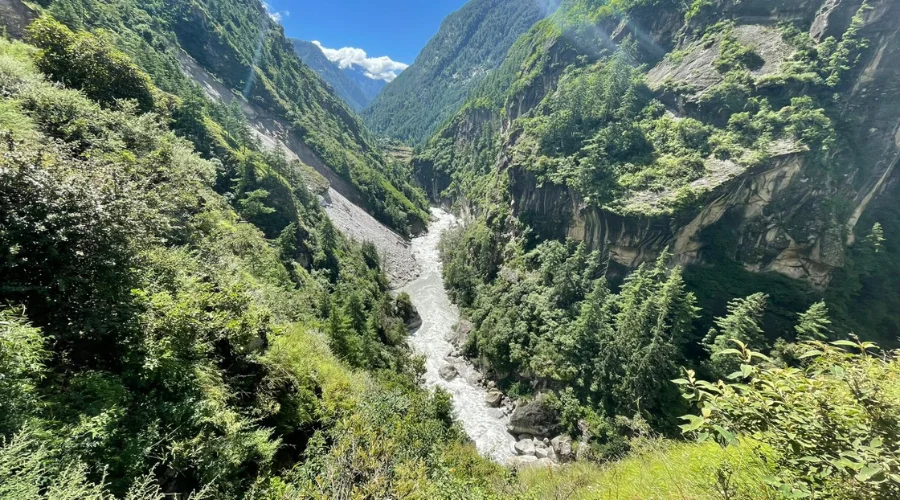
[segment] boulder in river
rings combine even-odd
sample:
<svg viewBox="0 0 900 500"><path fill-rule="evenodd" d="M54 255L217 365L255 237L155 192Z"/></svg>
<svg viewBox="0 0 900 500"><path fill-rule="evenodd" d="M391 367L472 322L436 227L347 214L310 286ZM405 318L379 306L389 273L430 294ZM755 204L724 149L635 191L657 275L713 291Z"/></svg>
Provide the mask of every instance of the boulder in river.
<svg viewBox="0 0 900 500"><path fill-rule="evenodd" d="M559 424L559 418L555 409L545 402L545 398L539 395L535 400L522 404L518 405L511 415L508 427L509 432L513 434L531 434L537 436L547 436L552 434Z"/></svg>
<svg viewBox="0 0 900 500"><path fill-rule="evenodd" d="M452 365L446 365L439 370L440 377L447 381L450 381L456 378L459 374L457 368Z"/></svg>
<svg viewBox="0 0 900 500"><path fill-rule="evenodd" d="M419 328L421 328L423 321L422 317L419 314L417 310L414 315L410 319L406 320L405 325L409 333L413 333L417 332Z"/></svg>
<svg viewBox="0 0 900 500"><path fill-rule="evenodd" d="M489 390L485 395L484 399L486 404L490 406L495 408L500 406L503 398L503 394L499 391L495 390Z"/></svg>
<svg viewBox="0 0 900 500"><path fill-rule="evenodd" d="M514 446L515 450L517 454L522 456L531 455L535 455L535 448L533 440L523 440L517 442Z"/></svg>
<svg viewBox="0 0 900 500"><path fill-rule="evenodd" d="M540 459L547 458L552 460L556 458L553 448L546 445L542 443L538 442L535 446L535 456Z"/></svg>
<svg viewBox="0 0 900 500"><path fill-rule="evenodd" d="M454 328L452 337L450 339L451 343L457 346L463 346L467 341L469 336L474 328L473 324L469 321L461 318Z"/></svg>

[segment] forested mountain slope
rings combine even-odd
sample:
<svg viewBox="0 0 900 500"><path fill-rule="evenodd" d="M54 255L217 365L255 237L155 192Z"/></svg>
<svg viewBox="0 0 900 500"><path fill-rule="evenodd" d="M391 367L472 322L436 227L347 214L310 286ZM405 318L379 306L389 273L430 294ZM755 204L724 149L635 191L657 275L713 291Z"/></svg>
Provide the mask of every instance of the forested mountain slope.
<svg viewBox="0 0 900 500"><path fill-rule="evenodd" d="M337 64L327 59L321 49L311 42L292 38L290 41L301 60L308 66L320 75L353 110L358 112L368 106L372 100L355 81L348 76Z"/></svg>
<svg viewBox="0 0 900 500"><path fill-rule="evenodd" d="M422 50L415 62L388 85L362 114L366 124L376 133L416 144L424 142L466 99L470 91L478 86L489 72L499 65L512 43L531 26L554 8L555 0L472 0L446 19L438 32Z"/></svg>
<svg viewBox="0 0 900 500"><path fill-rule="evenodd" d="M28 44L0 38L0 362L0 499L210 498L301 498L342 495L347 488L390 491L397 487L379 470L406 470L422 462L432 463L480 460L450 424L446 396L427 394L416 387L417 364L404 344L409 308L392 297L375 248L348 241L329 221L310 187L321 189L316 173L300 164L258 148L240 111L204 98L199 88L177 96L161 89L123 53L111 45L112 35L71 30L45 14L28 28ZM347 467L344 460L358 461L352 449L366 449L365 467ZM476 495L479 487L450 480L446 487ZM404 483L422 492L438 482L405 478Z"/></svg>
<svg viewBox="0 0 900 500"><path fill-rule="evenodd" d="M385 159L368 132L348 107L322 83L321 79L297 58L281 27L269 18L259 2L199 1L166 1L137 3L127 0L112 2L74 0L48 1L44 3L50 12L73 28L105 29L117 46L134 58L140 67L148 72L162 89L180 95L190 91L191 83L183 73L180 61L186 53L202 67L252 104L257 112L288 124L290 134L310 149L317 161L348 182L355 194L377 218L403 233L422 226L427 215L422 211L424 203L417 191L407 184L407 175Z"/></svg>
<svg viewBox="0 0 900 500"><path fill-rule="evenodd" d="M260 3L229 0L53 0L39 5L0 0L0 96L0 500L75 499L521 498L900 499L900 355L886 349L897 340L900 211L895 202L899 112L888 98L898 91L898 4L890 0L765 1L567 0L553 17L535 22L419 155L393 142L386 157L347 107L295 55ZM469 357L483 369L453 383L485 384L485 414L506 412L517 455L505 467L481 457L454 418L451 394L422 387L425 362L409 350L406 335L421 322L407 294L392 294L376 245L348 240L328 217L327 192L339 185L383 220L408 233L424 223L425 196L407 180L415 175L434 201L456 206L466 222L442 237L443 283L466 319L454 328L461 345L445 359ZM864 338L883 336L884 348L850 334L851 323Z"/></svg>
<svg viewBox="0 0 900 500"><path fill-rule="evenodd" d="M752 287L769 286L781 289L775 307L790 311L824 293L832 296L845 324L892 341L900 331L900 325L887 314L895 295L890 284L869 279L876 268L864 269L856 250L878 221L878 232L894 222L892 212L883 210L878 197L893 188L900 109L884 101L898 86L897 62L898 14L895 2L728 2L701 2L688 9L676 2L632 2L570 1L551 18L538 23L513 46L506 58L415 161L419 177L432 199L452 199L481 213L497 235L513 230L528 248L543 240L572 238L607 256L616 274L652 259L668 247L677 263L690 266L686 277L706 305L721 313L729 296L747 295ZM848 313L859 303L879 319ZM508 226L507 210L520 226ZM880 294L880 300L862 300Z"/></svg>
<svg viewBox="0 0 900 500"><path fill-rule="evenodd" d="M469 222L443 240L444 276L448 290L469 320L459 346L505 393L521 402L510 418L514 431L550 437L557 443L578 438L580 458L608 459L633 454L608 473L629 475L628 467L652 468L638 436L654 433L718 441L737 450L758 438L757 459L778 465L770 483L776 491L739 494L737 483L752 484L752 461L718 470L720 497L893 498L900 481L893 468L872 457L883 452L892 465L900 449L875 437L877 416L858 437L865 456L856 453L847 423L857 414L850 402L832 391L846 381L856 401L878 392L896 403L897 388L880 363L896 364L896 352L882 356L877 346L848 335L850 331L895 347L900 331L895 311L900 290L897 211L900 108L885 101L900 86L900 5L891 1L638 1L568 0L552 16L537 23L511 47L505 59L413 160L418 179L433 201L455 207ZM687 496L635 474L625 488L604 486L610 476L586 471L582 498ZM531 483L546 494L564 494L566 486L549 472ZM853 357L834 346L877 360L878 369L864 361L849 372L833 363ZM540 444L524 436L516 446L525 461ZM682 471L668 449L657 460ZM683 466L703 460L685 454ZM881 421L894 429L897 417Z"/></svg>

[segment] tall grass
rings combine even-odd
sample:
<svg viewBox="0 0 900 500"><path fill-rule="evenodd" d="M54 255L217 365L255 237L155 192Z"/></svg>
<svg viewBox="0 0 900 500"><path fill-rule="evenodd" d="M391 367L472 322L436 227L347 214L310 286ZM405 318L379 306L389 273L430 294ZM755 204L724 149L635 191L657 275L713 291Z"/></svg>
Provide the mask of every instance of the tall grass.
<svg viewBox="0 0 900 500"><path fill-rule="evenodd" d="M771 462L772 451L746 440L737 446L723 448L713 443L685 443L654 439L641 442L636 451L623 460L604 464L580 463L549 469L526 469L520 473L520 480L527 493L526 498L579 500L634 499L646 500L657 499L720 499L724 500L777 498L774 491L764 481L772 472L766 464Z"/></svg>

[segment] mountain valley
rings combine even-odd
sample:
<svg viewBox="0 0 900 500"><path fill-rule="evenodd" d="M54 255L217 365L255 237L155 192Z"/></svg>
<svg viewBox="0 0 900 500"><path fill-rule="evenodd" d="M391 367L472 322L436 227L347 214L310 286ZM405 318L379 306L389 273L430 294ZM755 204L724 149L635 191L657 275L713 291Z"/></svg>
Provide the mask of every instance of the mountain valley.
<svg viewBox="0 0 900 500"><path fill-rule="evenodd" d="M414 62L391 81L331 60L319 44L289 37L267 4L254 0L0 0L0 499L570 498L835 499L900 498L900 279L900 172L900 2L884 0L470 0L445 20Z"/></svg>

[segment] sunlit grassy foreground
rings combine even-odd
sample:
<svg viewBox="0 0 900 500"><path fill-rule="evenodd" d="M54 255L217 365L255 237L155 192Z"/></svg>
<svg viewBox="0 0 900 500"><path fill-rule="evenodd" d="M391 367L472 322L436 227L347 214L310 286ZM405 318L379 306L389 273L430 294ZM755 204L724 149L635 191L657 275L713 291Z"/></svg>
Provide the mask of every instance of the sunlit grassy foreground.
<svg viewBox="0 0 900 500"><path fill-rule="evenodd" d="M771 463L771 453L748 441L725 449L714 443L678 443L660 440L648 440L640 445L639 450L623 460L601 465L589 463L578 463L552 469L531 469L520 472L520 479L529 496L536 498L577 499L638 499L775 498L774 492L764 481L772 473L766 463Z"/></svg>

